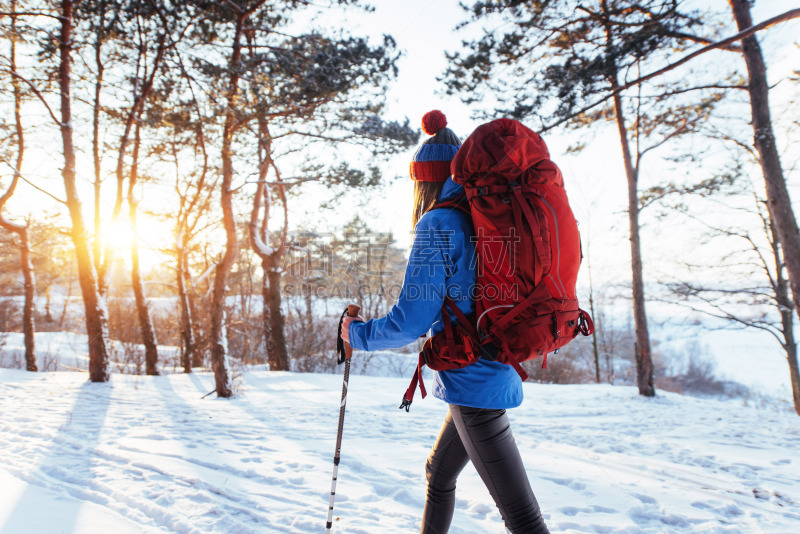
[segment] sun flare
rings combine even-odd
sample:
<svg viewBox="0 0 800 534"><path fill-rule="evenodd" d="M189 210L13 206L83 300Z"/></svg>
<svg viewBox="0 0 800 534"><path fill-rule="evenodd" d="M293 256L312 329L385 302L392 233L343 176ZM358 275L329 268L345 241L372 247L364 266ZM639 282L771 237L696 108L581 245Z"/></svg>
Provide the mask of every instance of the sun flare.
<svg viewBox="0 0 800 534"><path fill-rule="evenodd" d="M107 226L103 235L103 239L107 247L111 249L117 258L130 265L131 257L131 251L135 238L138 245L140 266L143 272L149 272L163 264L163 258L159 250L168 246L165 240L169 238L163 234L163 228L155 221L145 218L138 220L137 230L135 233L128 220L121 220Z"/></svg>
<svg viewBox="0 0 800 534"><path fill-rule="evenodd" d="M130 250L133 240L133 229L127 221L120 221L113 222L104 233L104 238L107 246L115 250L117 253L126 252Z"/></svg>

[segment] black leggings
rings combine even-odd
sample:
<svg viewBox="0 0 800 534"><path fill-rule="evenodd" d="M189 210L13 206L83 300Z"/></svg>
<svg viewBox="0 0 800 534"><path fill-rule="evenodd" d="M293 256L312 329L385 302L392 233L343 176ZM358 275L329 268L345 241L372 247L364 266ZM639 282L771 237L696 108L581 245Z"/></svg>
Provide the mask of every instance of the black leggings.
<svg viewBox="0 0 800 534"><path fill-rule="evenodd" d="M549 532L541 515L538 503L530 486L521 457L512 434L505 410L478 409L450 404L450 409L426 465L428 485L426 502L421 530L421 534L445 534L449 529L454 510L456 479L467 463L471 460L494 500L504 520L507 529L512 533L545 534Z"/></svg>

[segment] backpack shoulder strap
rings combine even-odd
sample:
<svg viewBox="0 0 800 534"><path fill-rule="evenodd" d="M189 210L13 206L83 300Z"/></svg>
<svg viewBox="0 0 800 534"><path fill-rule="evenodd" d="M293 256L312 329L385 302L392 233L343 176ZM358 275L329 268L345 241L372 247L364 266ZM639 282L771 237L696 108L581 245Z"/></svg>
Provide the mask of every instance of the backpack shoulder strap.
<svg viewBox="0 0 800 534"><path fill-rule="evenodd" d="M455 198L434 204L428 211L445 208L454 208L459 210L469 215L470 215L470 211L468 203L466 194L462 192L462 194Z"/></svg>

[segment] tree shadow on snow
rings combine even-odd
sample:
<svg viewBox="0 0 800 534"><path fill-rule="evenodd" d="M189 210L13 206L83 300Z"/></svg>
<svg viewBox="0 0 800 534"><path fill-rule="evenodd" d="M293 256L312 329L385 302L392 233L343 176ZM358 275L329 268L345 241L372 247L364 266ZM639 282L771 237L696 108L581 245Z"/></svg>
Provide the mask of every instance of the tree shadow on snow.
<svg viewBox="0 0 800 534"><path fill-rule="evenodd" d="M100 460L96 453L105 423L112 391L112 385L87 382L83 384L56 435L49 441L45 438L46 448L37 465L32 465L23 475L16 474L28 485L17 501L12 511L0 527L2 532L49 532L57 524L58 532L71 533L80 531L79 519L84 505L89 501L105 507L107 498L103 490L94 479L98 472Z"/></svg>

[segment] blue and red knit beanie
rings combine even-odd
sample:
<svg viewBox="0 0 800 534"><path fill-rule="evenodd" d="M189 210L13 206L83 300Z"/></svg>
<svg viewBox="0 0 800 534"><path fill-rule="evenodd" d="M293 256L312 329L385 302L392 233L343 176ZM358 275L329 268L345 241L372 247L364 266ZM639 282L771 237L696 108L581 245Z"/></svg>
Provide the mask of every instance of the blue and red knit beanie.
<svg viewBox="0 0 800 534"><path fill-rule="evenodd" d="M422 118L422 128L425 133L432 136L423 142L414 155L410 167L411 180L437 182L444 182L450 175L450 164L461 144L459 139L452 130L446 127L447 123L445 115L440 110L434 110L425 114Z"/></svg>

